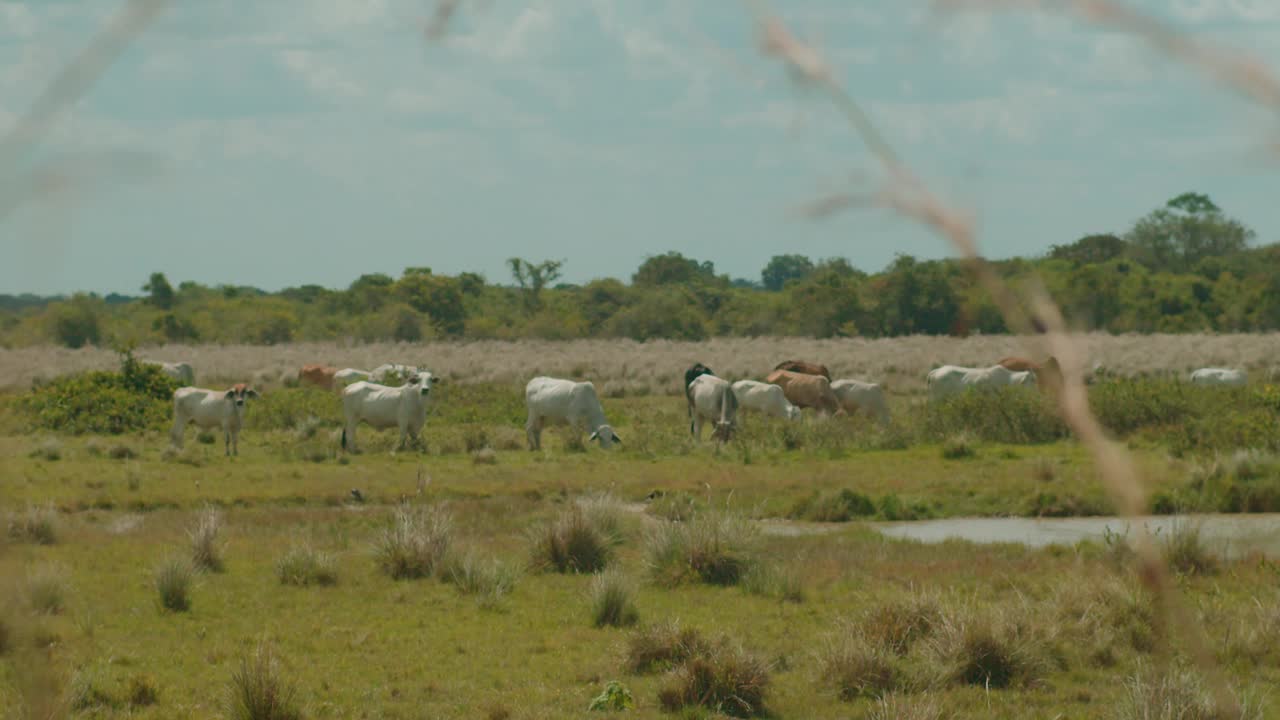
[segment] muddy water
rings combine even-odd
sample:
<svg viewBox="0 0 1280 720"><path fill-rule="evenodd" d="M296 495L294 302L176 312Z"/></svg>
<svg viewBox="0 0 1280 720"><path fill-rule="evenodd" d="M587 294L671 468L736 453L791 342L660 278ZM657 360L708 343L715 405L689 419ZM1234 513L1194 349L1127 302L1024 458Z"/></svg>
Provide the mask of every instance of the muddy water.
<svg viewBox="0 0 1280 720"><path fill-rule="evenodd" d="M1158 538L1168 537L1178 524L1199 526L1202 538L1211 548L1227 556L1236 556L1259 551L1273 557L1280 557L1280 513L1265 514L1233 515L1214 514L1170 516L1059 518L959 518L923 521L869 524L887 536L933 543L955 538L980 543L1017 543L1035 547L1057 544L1069 545L1085 539L1101 540L1108 531L1131 537L1138 527L1143 525Z"/></svg>

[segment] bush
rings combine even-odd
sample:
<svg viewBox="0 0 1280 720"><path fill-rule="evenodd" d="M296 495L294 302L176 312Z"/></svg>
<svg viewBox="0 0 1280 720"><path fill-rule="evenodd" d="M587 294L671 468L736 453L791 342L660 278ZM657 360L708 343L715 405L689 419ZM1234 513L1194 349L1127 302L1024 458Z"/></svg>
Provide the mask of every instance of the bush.
<svg viewBox="0 0 1280 720"><path fill-rule="evenodd" d="M614 546L621 541L616 524L617 518L607 512L594 510L576 502L572 507L561 513L556 520L535 531L533 538L533 563L535 567L563 573L570 572L592 573L603 569L612 558Z"/></svg>
<svg viewBox="0 0 1280 720"><path fill-rule="evenodd" d="M723 638L704 653L689 658L675 670L671 683L660 690L659 701L664 710L675 711L691 706L702 707L714 712L736 717L748 717L765 714L764 699L770 680L768 664L760 658Z"/></svg>
<svg viewBox="0 0 1280 720"><path fill-rule="evenodd" d="M981 441L1007 443L1038 443L1051 442L1068 436L1068 429L1058 416L1052 404L1036 388L1010 387L993 392L966 392L928 405L923 422L923 432L928 437L940 439L966 433Z"/></svg>
<svg viewBox="0 0 1280 720"><path fill-rule="evenodd" d="M654 578L661 584L676 585L689 579L717 585L732 585L737 583L756 561L758 530L746 519L728 514L704 513L685 523L661 522L652 526L647 533L644 550L647 564Z"/></svg>
<svg viewBox="0 0 1280 720"><path fill-rule="evenodd" d="M833 688L842 700L849 701L865 698L879 698L889 693L902 689L904 685L904 675L894 654L871 644L854 632L845 631L828 640L826 647L820 652L821 676L824 682Z"/></svg>
<svg viewBox="0 0 1280 720"><path fill-rule="evenodd" d="M192 566L198 571L220 572L225 568L217 540L221 525L221 514L216 508L207 507L200 514L195 527L187 532L191 543L192 561Z"/></svg>
<svg viewBox="0 0 1280 720"><path fill-rule="evenodd" d="M29 453L29 457L41 459L48 461L57 461L61 459L63 450L61 442L55 438L45 438Z"/></svg>
<svg viewBox="0 0 1280 720"><path fill-rule="evenodd" d="M329 586L336 584L338 580L336 568L332 556L317 551L308 544L294 545L276 563L276 574L282 584L300 586L318 585Z"/></svg>
<svg viewBox="0 0 1280 720"><path fill-rule="evenodd" d="M265 642L261 642L253 652L242 656L238 668L233 671L227 705L227 715L232 720L300 720L302 716L296 700L296 689L281 677L279 661L271 647Z"/></svg>
<svg viewBox="0 0 1280 720"><path fill-rule="evenodd" d="M944 459L962 459L975 457L977 453L975 439L966 432L960 432L946 438L941 449L941 454Z"/></svg>
<svg viewBox="0 0 1280 720"><path fill-rule="evenodd" d="M475 596L482 608L490 609L498 606L502 599L512 591L517 583L520 575L519 569L495 560L484 561L473 552L468 552L452 557L447 563L442 579L453 584L463 594Z"/></svg>
<svg viewBox="0 0 1280 720"><path fill-rule="evenodd" d="M55 615L65 611L67 596L70 590L65 571L57 567L47 566L35 571L28 579L26 588L28 604L34 612L47 615Z"/></svg>
<svg viewBox="0 0 1280 720"><path fill-rule="evenodd" d="M819 522L846 522L856 517L875 516L877 509L871 498L863 494L846 488L835 492L830 492L820 495L816 493L805 499L798 501L789 513L789 517Z"/></svg>
<svg viewBox="0 0 1280 720"><path fill-rule="evenodd" d="M8 513L6 521L7 529L7 534L13 541L47 545L53 545L57 539L57 533L56 512L52 506L29 506L24 513Z"/></svg>
<svg viewBox="0 0 1280 720"><path fill-rule="evenodd" d="M161 606L165 609L176 612L183 612L190 609L191 601L190 594L194 572L190 562L180 558L172 558L163 562L156 571L156 586L160 599Z"/></svg>
<svg viewBox="0 0 1280 720"><path fill-rule="evenodd" d="M675 667L692 657L709 652L709 645L697 630L692 628L683 628L675 621L644 627L634 632L628 638L624 665L630 673L640 673L664 671Z"/></svg>
<svg viewBox="0 0 1280 720"><path fill-rule="evenodd" d="M159 691L157 682L150 674L133 675L130 679L126 697L128 704L135 708L151 706L157 703L159 698Z"/></svg>
<svg viewBox="0 0 1280 720"><path fill-rule="evenodd" d="M394 579L414 579L430 576L440 567L449 549L452 535L452 517L441 506L428 506L416 508L403 503L394 512L391 527L384 530L375 542L374 553L379 567Z"/></svg>
<svg viewBox="0 0 1280 720"><path fill-rule="evenodd" d="M638 612L634 603L635 586L621 572L612 569L601 572L593 577L589 590L591 604L593 625L597 627L611 626L616 627L632 625L638 620Z"/></svg>
<svg viewBox="0 0 1280 720"><path fill-rule="evenodd" d="M1198 524L1182 522L1175 522L1164 542L1164 554L1171 568L1177 572L1185 574L1212 574L1217 572L1219 564L1217 559L1207 547L1202 538L1201 530Z"/></svg>
<svg viewBox="0 0 1280 720"><path fill-rule="evenodd" d="M607 683L601 694L592 700L588 708L589 711L603 711L618 712L628 710L634 707L634 702L631 692L621 682L614 680Z"/></svg>
<svg viewBox="0 0 1280 720"><path fill-rule="evenodd" d="M161 429L171 420L172 396L179 383L163 374L160 367L139 362L128 353L123 353L120 372L97 371L61 377L35 388L18 401L19 408L29 417L33 427L57 432L75 434L118 434L146 429Z"/></svg>

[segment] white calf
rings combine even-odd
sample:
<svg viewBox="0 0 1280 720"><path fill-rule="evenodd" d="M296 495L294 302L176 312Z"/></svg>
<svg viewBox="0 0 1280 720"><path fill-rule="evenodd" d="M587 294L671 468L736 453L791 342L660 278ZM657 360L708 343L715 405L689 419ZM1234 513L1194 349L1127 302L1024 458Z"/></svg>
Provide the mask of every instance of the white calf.
<svg viewBox="0 0 1280 720"><path fill-rule="evenodd" d="M341 389L356 382L367 381L370 379L370 372L352 368L345 368L334 373L333 380L334 387Z"/></svg>
<svg viewBox="0 0 1280 720"><path fill-rule="evenodd" d="M689 395L692 408L691 433L700 443L704 420L711 420L716 424L711 436L722 444L730 440L734 428L738 403L735 392L729 382L713 375L700 375L689 385Z"/></svg>
<svg viewBox="0 0 1280 720"><path fill-rule="evenodd" d="M750 410L773 416L790 420L798 420L801 416L800 409L788 401L782 386L751 380L742 380L732 383L731 388L741 410Z"/></svg>
<svg viewBox="0 0 1280 720"><path fill-rule="evenodd" d="M383 384L403 383L413 376L421 372L426 372L425 368L414 366L398 364L385 364L375 368L369 374L367 379L371 382ZM432 376L432 384L439 379Z"/></svg>
<svg viewBox="0 0 1280 720"><path fill-rule="evenodd" d="M567 424L579 434L583 428L590 431L589 440L598 440L602 449L609 449L614 442L621 444L621 439L606 422L602 406L592 383L538 376L530 380L526 387L526 402L528 413L526 432L530 450L540 449L541 431L546 424Z"/></svg>
<svg viewBox="0 0 1280 720"><path fill-rule="evenodd" d="M404 449L410 439L425 449L420 433L425 423L433 377L429 372L419 372L409 378L405 384L398 387L390 387L366 381L357 382L342 389L344 424L340 446L345 450L357 451L356 434L358 424L362 420L375 429L397 427L400 433L398 449Z"/></svg>
<svg viewBox="0 0 1280 720"><path fill-rule="evenodd" d="M170 435L171 442L178 448L183 447L183 437L187 424L193 422L200 428L222 427L227 455L238 455L238 434L242 426L245 402L250 398L259 398L259 393L244 384L237 384L227 391L220 391L189 387L178 388L174 393L174 423Z"/></svg>
<svg viewBox="0 0 1280 720"><path fill-rule="evenodd" d="M851 415L860 411L872 416L882 424L888 424L890 419L889 412L883 389L879 384L852 379L839 379L831 382L831 387L845 412Z"/></svg>
<svg viewBox="0 0 1280 720"><path fill-rule="evenodd" d="M1244 370L1220 368L1202 368L1191 373L1190 380L1193 384L1207 386L1245 386L1247 378Z"/></svg>
<svg viewBox="0 0 1280 720"><path fill-rule="evenodd" d="M194 385L195 380L194 370L190 364L184 362L178 363L172 363L153 360L143 360L148 364L158 366L165 375L176 380L186 386Z"/></svg>
<svg viewBox="0 0 1280 720"><path fill-rule="evenodd" d="M930 399L937 400L960 393L970 388L985 390L994 390L1012 383L1014 372L1000 365L982 368L971 368L949 365L945 365L931 371L927 376Z"/></svg>

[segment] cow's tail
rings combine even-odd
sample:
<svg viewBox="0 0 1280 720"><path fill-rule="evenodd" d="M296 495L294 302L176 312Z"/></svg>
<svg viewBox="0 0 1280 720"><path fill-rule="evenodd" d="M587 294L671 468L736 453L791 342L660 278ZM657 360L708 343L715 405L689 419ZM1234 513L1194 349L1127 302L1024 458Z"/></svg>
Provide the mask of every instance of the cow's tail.
<svg viewBox="0 0 1280 720"><path fill-rule="evenodd" d="M341 434L341 449L344 451L348 449L347 436L347 431L345 427L344 427Z"/></svg>

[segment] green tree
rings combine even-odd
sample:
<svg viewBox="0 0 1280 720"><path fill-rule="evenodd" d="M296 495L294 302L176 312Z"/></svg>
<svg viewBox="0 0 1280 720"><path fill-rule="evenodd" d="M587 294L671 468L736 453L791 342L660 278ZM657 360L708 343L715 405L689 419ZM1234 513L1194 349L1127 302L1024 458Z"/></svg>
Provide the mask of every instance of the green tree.
<svg viewBox="0 0 1280 720"><path fill-rule="evenodd" d="M391 298L392 288L395 282L390 276L380 273L362 275L349 286L347 293L349 308L358 312L376 311L386 304Z"/></svg>
<svg viewBox="0 0 1280 720"><path fill-rule="evenodd" d="M632 283L637 286L687 285L702 281L715 281L714 264L708 261L700 262L675 251L671 251L663 254L647 257L632 276Z"/></svg>
<svg viewBox="0 0 1280 720"><path fill-rule="evenodd" d="M88 345L101 345L101 302L92 296L81 293L77 293L69 300L56 304L53 308L53 336L60 343L71 348L78 348Z"/></svg>
<svg viewBox="0 0 1280 720"><path fill-rule="evenodd" d="M1185 192L1138 221L1126 235L1132 257L1153 270L1182 273L1189 271L1205 258L1228 256L1244 251L1255 236L1254 231L1236 220L1225 216L1207 196Z"/></svg>
<svg viewBox="0 0 1280 720"><path fill-rule="evenodd" d="M175 291L163 273L157 272L151 274L149 280L141 289L149 294L146 301L158 309L166 311L171 310L175 302Z"/></svg>
<svg viewBox="0 0 1280 720"><path fill-rule="evenodd" d="M1096 263L1102 263L1123 255L1127 249L1124 240L1112 234L1094 234L1083 237L1072 243L1065 245L1055 245L1050 248L1049 256L1054 259L1066 260L1078 265Z"/></svg>
<svg viewBox="0 0 1280 720"><path fill-rule="evenodd" d="M520 289L525 311L530 315L542 308L542 290L561 276L561 269L566 262L562 260L548 260L535 264L518 257L511 257L507 262L513 277Z"/></svg>
<svg viewBox="0 0 1280 720"><path fill-rule="evenodd" d="M407 268L403 276L394 286L395 293L415 311L427 314L440 332L454 336L461 335L465 329L466 311L460 282L453 277L433 275L429 268Z"/></svg>
<svg viewBox="0 0 1280 720"><path fill-rule="evenodd" d="M782 290L788 281L804 279L814 272L814 265L808 257L797 254L785 254L772 257L761 273L762 283L765 289L775 292Z"/></svg>
<svg viewBox="0 0 1280 720"><path fill-rule="evenodd" d="M956 326L959 310L959 299L952 284L950 273L959 269L954 263L920 262L910 255L899 254L882 276L873 283L870 294L875 300L874 316L880 334L890 336L908 334L947 334Z"/></svg>

